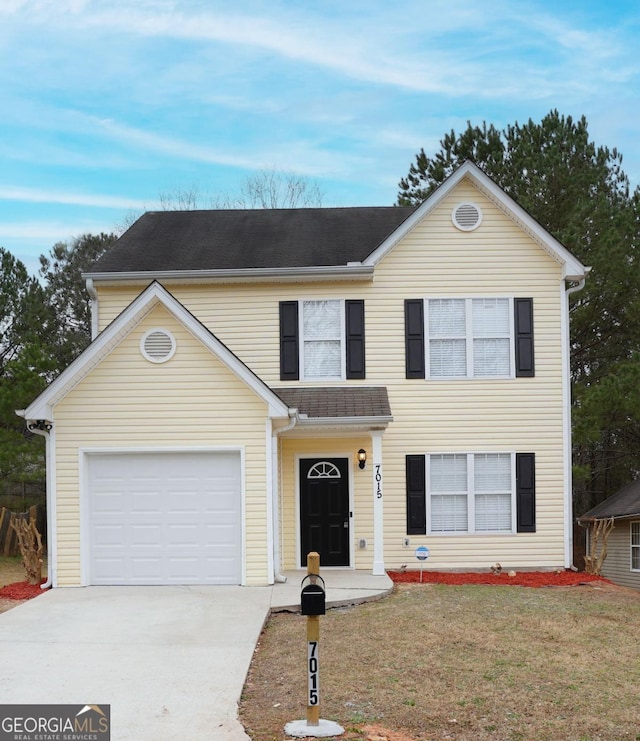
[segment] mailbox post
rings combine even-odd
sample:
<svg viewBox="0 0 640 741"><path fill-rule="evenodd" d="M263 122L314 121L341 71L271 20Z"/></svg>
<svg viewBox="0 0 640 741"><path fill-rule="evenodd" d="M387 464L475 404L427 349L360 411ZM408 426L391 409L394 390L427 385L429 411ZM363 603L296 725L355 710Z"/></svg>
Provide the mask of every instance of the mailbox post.
<svg viewBox="0 0 640 741"><path fill-rule="evenodd" d="M307 639L307 713L306 721L292 721L285 726L285 734L296 737L326 737L344 734L344 728L332 721L320 719L319 650L320 628L318 618L326 612L326 599L324 581L319 575L320 565L320 555L316 552L312 552L307 555L307 576L302 580L301 599L301 614L307 617L306 635Z"/></svg>
<svg viewBox="0 0 640 741"><path fill-rule="evenodd" d="M319 643L320 633L319 616L325 613L325 593L323 588L318 589L320 558L318 553L312 552L307 555L307 578L309 584L303 588L301 596L301 613L307 616L308 693L307 700L307 726L319 726L319 703L320 699L319 680Z"/></svg>

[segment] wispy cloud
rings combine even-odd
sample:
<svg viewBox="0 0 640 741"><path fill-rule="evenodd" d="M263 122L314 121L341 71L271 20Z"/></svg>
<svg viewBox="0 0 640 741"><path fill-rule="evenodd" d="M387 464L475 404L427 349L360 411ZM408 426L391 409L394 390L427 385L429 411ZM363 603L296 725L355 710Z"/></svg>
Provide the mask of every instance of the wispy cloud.
<svg viewBox="0 0 640 741"><path fill-rule="evenodd" d="M302 174L318 176L345 170L348 161L355 165L356 159L349 155L329 151L311 140L284 139L281 143L270 143L270 145L245 147L234 152L232 147L224 149L202 145L173 136L167 136L121 123L111 119L90 118L91 125L113 139L125 144L175 158L182 161L187 160L205 164L229 166L247 171L275 167L279 169L294 170Z"/></svg>
<svg viewBox="0 0 640 741"><path fill-rule="evenodd" d="M0 184L0 200L15 201L34 203L42 203L61 204L116 209L140 209L145 208L145 201L125 197L95 194L63 192Z"/></svg>
<svg viewBox="0 0 640 741"><path fill-rule="evenodd" d="M357 13L342 13L330 18L311 6L271 5L267 14L261 5L249 13L230 12L228 7L215 3L184 10L185 5L154 2L138 5L99 2L78 4L87 12L71 14L70 22L97 29L150 38L178 39L188 42L208 42L251 49L279 58L329 70L339 77L419 92L461 96L471 94L497 96L533 93L520 74L525 64L504 65L487 54L491 38L499 39L504 51L533 43L548 43L550 47L588 54L586 59L612 60L620 56L611 31L576 27L556 18L549 12L530 12L528 5L504 3L485 6L480 10L469 3L434 3L426 15L423 3L410 4L413 10L404 21L404 13L389 13L373 4L366 18ZM540 75L540 86L554 84L554 74ZM455 36L468 38L468 48L462 52ZM571 74L571 65L580 67L581 59L567 60L567 74ZM490 86L478 84L489 70L492 75Z"/></svg>
<svg viewBox="0 0 640 741"><path fill-rule="evenodd" d="M228 165L245 169L252 169L257 165L250 157L240 154L236 155L214 148L200 145L181 139L176 136L168 136L121 123L109 118L86 117L103 133L114 139L152 151L158 152L182 159L193 160L204 163Z"/></svg>
<svg viewBox="0 0 640 741"><path fill-rule="evenodd" d="M114 227L105 220L97 220L63 221L52 221L40 222L36 221L22 222L3 222L0 226L0 246L6 238L21 240L36 240L40 242L45 241L51 246L57 241L68 239L73 236L77 236L85 233L108 232L112 231Z"/></svg>
<svg viewBox="0 0 640 741"><path fill-rule="evenodd" d="M149 37L171 38L194 42L215 42L228 45L248 47L275 55L281 58L329 69L341 76L346 76L365 81L425 91L442 92L446 84L439 71L456 66L455 55L451 55L448 65L440 58L422 60L387 54L385 49L373 48L353 34L353 29L345 30L338 21L328 22L313 16L292 12L280 19L251 14L235 14L225 10L189 13L164 11L161 6L151 12L133 8L95 6L93 11L74 20L84 26Z"/></svg>
<svg viewBox="0 0 640 741"><path fill-rule="evenodd" d="M122 60L142 41L152 44L176 41L190 46L189 54L179 54L151 81L134 74L128 83L139 93L143 82L151 95L161 95L166 86L176 96L181 87L191 95L201 94L199 99L240 111L250 97L232 89L239 58L233 51L240 49L260 60L289 65L282 70L283 80L294 74L291 63L328 72L337 80L350 80L393 90L445 96L448 100L481 99L491 100L549 98L571 86L593 93L611 81L624 82L638 73L632 59L624 60L625 49L615 43L617 28L586 28L536 3L493 2L482 6L463 0L453 3L433 0L426 14L423 2L408 2L402 13L381 4L361 5L329 13L314 5L271 2L266 10L262 3L239 3L240 11L230 11L228 5L218 2L202 3L155 0L133 4L116 0L41 0L33 4L35 21L57 24L64 17L64 32L104 39L103 48L110 49L109 39L116 39L118 53L104 65L105 75L115 68L123 72ZM250 88L255 110L270 115L297 115L286 106L284 89L280 89L277 96ZM258 65L245 71L260 78L264 73ZM129 61L138 68L147 59L136 57ZM589 80L584 80L583 69L590 70ZM212 68L205 61L213 53Z"/></svg>
<svg viewBox="0 0 640 741"><path fill-rule="evenodd" d="M182 10L183 5L170 6L162 1L133 6L103 0L99 3L67 3L67 14L60 14L60 8L49 2L39 3L36 18L54 23L63 16L66 27L90 33L118 34L120 46L126 47L127 38L168 39L242 47L286 61L313 66L329 71L339 78L356 80L377 85L428 93L465 95L478 92L478 59L468 59L449 43L448 34L438 35L431 28L426 15L422 12L420 34L399 22L397 13L390 27L391 16L385 12L373 13L366 21L358 14L327 17L305 5L280 9L277 4L266 11L247 13L230 12L227 6L215 3L201 8ZM506 67L498 80L494 77L492 88L494 96L514 91L517 80ZM458 17L460 25L455 34L478 31L471 24L479 15L469 13ZM445 6L438 3L439 12L450 15ZM367 35L361 33L364 23Z"/></svg>

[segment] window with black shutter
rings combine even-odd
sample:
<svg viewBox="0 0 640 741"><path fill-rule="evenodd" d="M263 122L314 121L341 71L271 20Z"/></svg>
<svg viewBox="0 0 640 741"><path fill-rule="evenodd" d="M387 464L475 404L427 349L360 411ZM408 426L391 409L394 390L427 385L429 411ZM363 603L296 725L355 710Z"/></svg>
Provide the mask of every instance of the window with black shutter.
<svg viewBox="0 0 640 741"><path fill-rule="evenodd" d="M280 380L314 380L365 379L365 313L363 300L321 300L283 301L279 303L280 319Z"/></svg>
<svg viewBox="0 0 640 741"><path fill-rule="evenodd" d="M364 300L346 300L345 308L346 362L346 379L365 379L365 337L364 314Z"/></svg>
<svg viewBox="0 0 640 741"><path fill-rule="evenodd" d="M426 534L426 455L406 455L406 501L407 523L407 534Z"/></svg>
<svg viewBox="0 0 640 741"><path fill-rule="evenodd" d="M514 305L515 351L516 377L534 377L535 373L534 356L533 313L533 298L514 298Z"/></svg>
<svg viewBox="0 0 640 741"><path fill-rule="evenodd" d="M279 307L280 313L280 380L299 380L299 352L298 329L298 301L285 301L280 303Z"/></svg>
<svg viewBox="0 0 640 741"><path fill-rule="evenodd" d="M406 366L406 378L410 379L419 378L425 378L424 309L424 299L407 299L405 303L405 344Z"/></svg>
<svg viewBox="0 0 640 741"><path fill-rule="evenodd" d="M405 359L407 379L429 378L434 380L456 378L498 378L531 377L535 375L534 353L533 298L459 298L405 299Z"/></svg>
<svg viewBox="0 0 640 741"><path fill-rule="evenodd" d="M536 531L535 474L535 453L516 453L516 496L517 518L517 532L523 533Z"/></svg>

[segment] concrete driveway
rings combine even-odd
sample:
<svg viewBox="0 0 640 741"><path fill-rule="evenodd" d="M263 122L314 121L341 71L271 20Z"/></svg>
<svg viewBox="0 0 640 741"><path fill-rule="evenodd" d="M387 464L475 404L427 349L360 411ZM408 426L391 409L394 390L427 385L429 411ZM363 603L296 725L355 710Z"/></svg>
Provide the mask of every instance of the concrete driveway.
<svg viewBox="0 0 640 741"><path fill-rule="evenodd" d="M112 741L181 741L186 738L201 741L248 741L248 737L237 718L237 706L259 634L271 610L298 610L301 583L306 571L286 572L287 581L270 587L178 586L57 588L0 615L0 704L39 704L110 705ZM387 575L379 576L351 570L325 572L327 606L351 605L384 597L394 586ZM301 660L307 655L304 643L299 648Z"/></svg>
<svg viewBox="0 0 640 741"><path fill-rule="evenodd" d="M0 615L0 704L109 704L111 708L111 741L177 741L181 739L215 739L220 741L249 739L237 718L237 704L256 643L270 608L272 587L115 587L111 586L53 590Z"/></svg>

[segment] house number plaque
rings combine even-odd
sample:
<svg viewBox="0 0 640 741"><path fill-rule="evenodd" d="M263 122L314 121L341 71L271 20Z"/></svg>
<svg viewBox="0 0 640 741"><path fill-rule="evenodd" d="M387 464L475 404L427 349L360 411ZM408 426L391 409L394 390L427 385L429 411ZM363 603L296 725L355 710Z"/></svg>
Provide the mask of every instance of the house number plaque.
<svg viewBox="0 0 640 741"><path fill-rule="evenodd" d="M308 641L308 706L317 706L319 703L319 673L318 650L318 641Z"/></svg>

